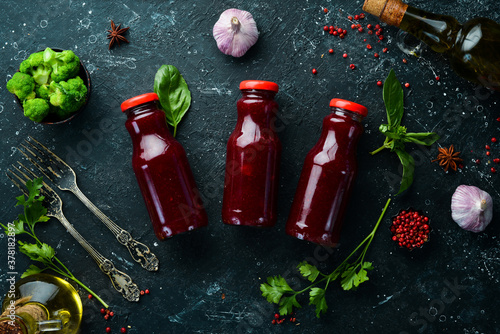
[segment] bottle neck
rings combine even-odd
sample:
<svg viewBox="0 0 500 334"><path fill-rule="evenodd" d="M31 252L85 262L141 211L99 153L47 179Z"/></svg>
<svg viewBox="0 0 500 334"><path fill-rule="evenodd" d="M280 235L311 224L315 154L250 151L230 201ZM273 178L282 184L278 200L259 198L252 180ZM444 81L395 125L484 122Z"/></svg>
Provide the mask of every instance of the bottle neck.
<svg viewBox="0 0 500 334"><path fill-rule="evenodd" d="M382 21L408 32L424 42L437 52L445 52L452 48L457 38L457 35L461 28L460 23L451 16L435 14L409 6L400 0L365 0L364 10L374 15L379 17Z"/></svg>
<svg viewBox="0 0 500 334"><path fill-rule="evenodd" d="M152 134L157 134L163 137L170 136L166 121L165 113L158 108L156 101L152 101L128 109L124 112L127 116L127 120L125 124L126 127L132 137L142 136Z"/></svg>
<svg viewBox="0 0 500 334"><path fill-rule="evenodd" d="M343 118L347 120L352 120L356 122L361 123L364 117L361 114L337 107L331 107L331 111L334 116L337 117Z"/></svg>
<svg viewBox="0 0 500 334"><path fill-rule="evenodd" d="M151 112L158 110L157 102L156 101L152 101L150 102L144 103L133 107L126 110L125 113L126 114L128 119L134 118L139 116L143 116L148 113Z"/></svg>
<svg viewBox="0 0 500 334"><path fill-rule="evenodd" d="M242 97L238 102L238 121L241 122L249 120L261 127L270 127L272 118L275 117L278 109L278 105L274 100L275 92L266 90L247 89L242 91Z"/></svg>

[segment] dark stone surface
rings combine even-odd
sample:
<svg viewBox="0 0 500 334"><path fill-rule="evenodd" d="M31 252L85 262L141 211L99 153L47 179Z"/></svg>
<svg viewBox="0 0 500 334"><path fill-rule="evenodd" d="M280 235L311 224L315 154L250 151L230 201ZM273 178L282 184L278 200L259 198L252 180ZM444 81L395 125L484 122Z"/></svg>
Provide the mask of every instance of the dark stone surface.
<svg viewBox="0 0 500 334"><path fill-rule="evenodd" d="M499 143L492 145L492 157L486 157L484 147L493 135L499 137L499 93L491 94L455 76L445 58L425 48L420 58L405 55L396 45L397 28L385 27L385 42L377 43L374 36L352 31L346 16L361 13L362 1L159 1L3 1L0 17L0 67L4 76L0 88L0 173L22 157L13 148L30 134L46 144L75 168L81 189L103 211L153 249L160 259L160 272L150 274L131 261L127 251L115 242L111 233L70 193L62 193L65 214L75 227L121 270L127 271L141 288L152 291L138 303L128 303L111 287L109 279L99 271L94 262L54 218L37 229L40 239L52 245L77 276L108 301L117 315L107 323L99 313L100 305L80 292L85 306L82 333L102 333L109 324L115 333L123 326L131 326L128 333L320 333L498 333L500 263L498 174L490 174L491 158L500 157ZM127 98L152 90L155 71L163 64L177 65L192 90L193 104L178 130L178 140L184 145L210 219L209 227L159 243L155 238L130 163L131 145L119 104ZM407 145L416 159L415 182L408 192L394 199L366 257L375 264L369 280L356 291L343 292L335 281L327 292L329 311L318 321L305 297L300 300L304 307L296 313L298 324L271 325L275 309L260 296L259 285L267 276L281 274L305 287L294 268L303 259L317 259L324 273L333 270L371 230L388 196L396 192L399 161L387 151L374 156L367 154L384 142L377 126L386 121L381 92L375 81L384 79L392 67L402 83L409 82L412 87L405 89L406 113L404 124L412 131L439 131L442 148L453 144L462 154L465 168L448 174L430 160L436 156L438 145L427 148ZM220 218L226 141L235 124L239 81L246 79L274 80L281 86L277 97L283 122L279 135L283 144L279 201L279 220L275 228L264 230L224 226ZM341 246L330 252L284 235L284 226L305 155L318 138L322 117L329 112L328 101L335 96L367 105L369 112L358 151L359 172L342 235ZM93 95L85 111L69 123L58 126L38 126L24 117L4 85L27 54L48 46L75 50L93 76ZM211 36L212 27L223 10L234 6L252 12L260 30L259 42L243 57L238 60L221 54ZM460 229L450 217L450 197L459 184L473 184L491 193L495 203L494 220L484 234L475 234ZM431 241L423 250L410 252L395 247L388 232L389 217L410 206L423 210L431 217L433 230ZM418 1L410 3L426 10L450 14L462 22L481 15L499 21L499 1ZM13 198L19 194L3 176L0 180L2 199L0 221L9 222L19 213ZM131 27L126 37L132 42L108 51L106 35L110 19ZM344 41L322 33L324 24L340 25L349 31ZM6 252L0 251L0 291L7 291ZM30 263L23 254L17 254L16 270L23 272ZM2 234L0 249L7 249L6 237ZM378 23L374 17L368 17L362 23ZM350 62L356 64L357 70L349 70ZM310 69L317 68L319 73L313 76ZM380 52L387 45L389 53Z"/></svg>

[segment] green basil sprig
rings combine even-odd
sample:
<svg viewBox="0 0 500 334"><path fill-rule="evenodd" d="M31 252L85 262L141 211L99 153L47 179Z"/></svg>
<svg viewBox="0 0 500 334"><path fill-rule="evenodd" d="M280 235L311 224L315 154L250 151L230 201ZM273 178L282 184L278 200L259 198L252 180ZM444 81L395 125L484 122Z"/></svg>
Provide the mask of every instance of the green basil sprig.
<svg viewBox="0 0 500 334"><path fill-rule="evenodd" d="M405 151L405 143L414 143L429 146L439 139L438 135L432 132L418 133L407 132L407 127L401 126L401 122L404 112L404 93L400 83L397 78L392 68L384 83L383 92L383 99L386 107L388 124L380 124L379 131L386 136L385 140L382 146L370 154L374 155L384 149L389 149L397 154L403 167L403 174L400 188L397 194L399 194L410 187L413 181L415 165L413 157Z"/></svg>
<svg viewBox="0 0 500 334"><path fill-rule="evenodd" d="M155 76L154 85L154 92L158 95L161 109L165 112L167 123L174 127L174 131L173 136L176 136L177 127L183 117L189 108L191 103L191 94L187 84L177 68L172 65L162 65L158 70Z"/></svg>

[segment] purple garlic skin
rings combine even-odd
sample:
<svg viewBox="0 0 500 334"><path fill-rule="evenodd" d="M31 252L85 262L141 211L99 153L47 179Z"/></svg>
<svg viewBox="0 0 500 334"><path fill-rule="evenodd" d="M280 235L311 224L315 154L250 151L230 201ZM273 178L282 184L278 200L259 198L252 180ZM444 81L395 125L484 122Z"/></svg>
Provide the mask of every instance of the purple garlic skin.
<svg viewBox="0 0 500 334"><path fill-rule="evenodd" d="M484 231L492 219L493 213L493 202L491 196L486 192L474 186L460 185L456 190L452 197L451 205L452 217L455 222L463 229L477 233Z"/></svg>
<svg viewBox="0 0 500 334"><path fill-rule="evenodd" d="M242 57L248 50L252 46L257 42L259 33L255 22L252 16L249 12L232 8L233 9L228 9L221 14L219 19L215 24L213 28L213 35L219 49L222 53L236 57Z"/></svg>

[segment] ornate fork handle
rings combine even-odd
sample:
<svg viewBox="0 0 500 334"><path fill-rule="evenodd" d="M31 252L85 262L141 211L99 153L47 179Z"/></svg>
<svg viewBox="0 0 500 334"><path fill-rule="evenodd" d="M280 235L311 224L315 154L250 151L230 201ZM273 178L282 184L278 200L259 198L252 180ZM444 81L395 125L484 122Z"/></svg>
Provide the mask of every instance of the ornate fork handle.
<svg viewBox="0 0 500 334"><path fill-rule="evenodd" d="M159 261L155 254L154 255L146 245L133 239L130 233L119 226L110 219L103 213L81 192L79 188L75 185L69 189L79 198L81 202L101 220L115 236L121 244L127 247L134 261L140 263L142 267L149 271L157 271L159 266Z"/></svg>
<svg viewBox="0 0 500 334"><path fill-rule="evenodd" d="M140 291L138 287L128 275L116 269L112 262L101 254L81 236L77 230L72 226L62 213L54 215L62 224L67 230L93 258L99 266L100 270L107 275L108 275L114 288L123 295L124 298L130 301L139 301L140 295Z"/></svg>

